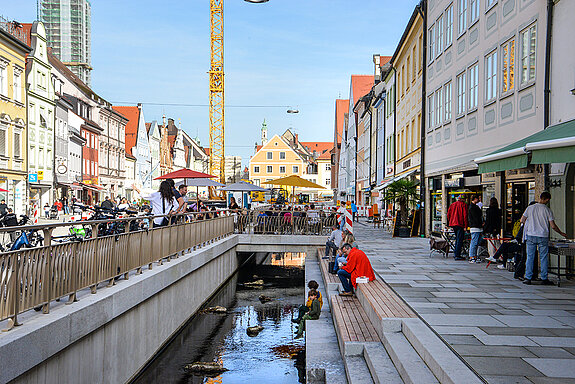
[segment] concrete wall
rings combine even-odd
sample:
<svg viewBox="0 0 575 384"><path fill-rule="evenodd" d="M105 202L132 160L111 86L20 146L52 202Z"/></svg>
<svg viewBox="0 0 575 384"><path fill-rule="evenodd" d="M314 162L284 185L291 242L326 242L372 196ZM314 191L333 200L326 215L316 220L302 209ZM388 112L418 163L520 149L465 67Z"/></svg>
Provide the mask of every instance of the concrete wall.
<svg viewBox="0 0 575 384"><path fill-rule="evenodd" d="M96 295L85 294L78 302L68 306L63 305L56 308L48 315L38 316L0 337L0 383L15 379L13 383L120 383L128 381L160 348L237 269L238 263L235 247L239 236L232 236L186 255L127 280L121 280L113 287L100 289Z"/></svg>

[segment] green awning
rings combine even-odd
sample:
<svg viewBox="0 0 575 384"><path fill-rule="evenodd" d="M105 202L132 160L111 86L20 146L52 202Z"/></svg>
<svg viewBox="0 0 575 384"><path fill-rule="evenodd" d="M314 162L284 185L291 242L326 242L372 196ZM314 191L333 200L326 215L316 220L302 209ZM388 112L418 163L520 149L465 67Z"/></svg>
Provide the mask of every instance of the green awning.
<svg viewBox="0 0 575 384"><path fill-rule="evenodd" d="M528 165L528 153L531 152L532 156L530 163L535 164L564 163L575 162L575 145L565 143L561 144L553 145L554 141L568 140L575 137L575 119L569 121L551 126L544 130L519 140L476 160L479 166L478 173L485 173L524 168ZM542 148L547 143L549 144L549 148ZM520 153L522 147L526 153ZM529 147L534 145L534 149ZM508 156L505 152L509 152Z"/></svg>
<svg viewBox="0 0 575 384"><path fill-rule="evenodd" d="M516 169L525 168L528 163L528 155L526 154L505 158L479 163L478 173L488 173L508 170L512 169Z"/></svg>
<svg viewBox="0 0 575 384"><path fill-rule="evenodd" d="M531 164L540 164L563 163L575 163L575 146L567 146L565 147L552 148L546 149L536 150L532 151L532 155Z"/></svg>

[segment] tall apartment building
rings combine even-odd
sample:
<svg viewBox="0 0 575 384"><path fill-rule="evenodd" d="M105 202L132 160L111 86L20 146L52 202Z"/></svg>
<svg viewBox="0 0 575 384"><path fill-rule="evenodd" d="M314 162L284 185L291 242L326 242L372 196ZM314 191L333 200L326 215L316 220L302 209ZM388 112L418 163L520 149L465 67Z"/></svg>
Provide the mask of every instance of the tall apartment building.
<svg viewBox="0 0 575 384"><path fill-rule="evenodd" d="M89 0L38 0L37 11L39 20L43 22L46 28L48 44L52 49L52 53L69 68L76 75L85 83L89 86L91 82L91 6Z"/></svg>

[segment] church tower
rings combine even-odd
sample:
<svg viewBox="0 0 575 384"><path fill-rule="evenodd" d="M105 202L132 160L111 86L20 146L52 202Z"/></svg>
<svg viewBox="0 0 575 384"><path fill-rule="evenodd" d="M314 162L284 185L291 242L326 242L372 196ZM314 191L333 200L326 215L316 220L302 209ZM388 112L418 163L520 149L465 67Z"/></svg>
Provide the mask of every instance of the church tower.
<svg viewBox="0 0 575 384"><path fill-rule="evenodd" d="M267 133L268 133L267 129L267 125L264 118L261 130L261 144L262 146L268 143L268 137Z"/></svg>

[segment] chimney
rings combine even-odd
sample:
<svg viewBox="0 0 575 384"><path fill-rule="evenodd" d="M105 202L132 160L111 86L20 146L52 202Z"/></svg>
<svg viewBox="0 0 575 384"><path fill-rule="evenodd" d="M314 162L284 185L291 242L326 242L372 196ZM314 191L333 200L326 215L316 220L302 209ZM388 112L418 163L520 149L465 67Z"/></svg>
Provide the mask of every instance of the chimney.
<svg viewBox="0 0 575 384"><path fill-rule="evenodd" d="M142 103L137 103L137 106L140 112L142 109Z"/></svg>
<svg viewBox="0 0 575 384"><path fill-rule="evenodd" d="M294 137L294 144L297 148L298 144L298 134L295 134Z"/></svg>

